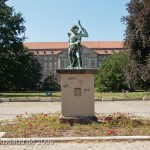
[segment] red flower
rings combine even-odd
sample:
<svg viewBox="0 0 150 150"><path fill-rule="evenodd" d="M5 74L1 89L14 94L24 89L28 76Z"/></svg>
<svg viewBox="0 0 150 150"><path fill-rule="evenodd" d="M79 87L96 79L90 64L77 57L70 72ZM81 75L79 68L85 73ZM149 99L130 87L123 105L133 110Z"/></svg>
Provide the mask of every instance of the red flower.
<svg viewBox="0 0 150 150"><path fill-rule="evenodd" d="M28 114L26 111L25 114Z"/></svg>
<svg viewBox="0 0 150 150"><path fill-rule="evenodd" d="M70 121L66 123L69 124L71 127L73 124L74 123Z"/></svg>
<svg viewBox="0 0 150 150"><path fill-rule="evenodd" d="M44 127L47 127L47 124L44 124Z"/></svg>
<svg viewBox="0 0 150 150"><path fill-rule="evenodd" d="M32 127L32 125L33 124L29 123L29 127Z"/></svg>
<svg viewBox="0 0 150 150"><path fill-rule="evenodd" d="M20 116L18 115L15 117L18 118Z"/></svg>
<svg viewBox="0 0 150 150"><path fill-rule="evenodd" d="M114 133L114 131L112 130L108 130L107 134L108 132L108 135L113 135Z"/></svg>
<svg viewBox="0 0 150 150"><path fill-rule="evenodd" d="M47 116L47 114L44 114L44 116Z"/></svg>

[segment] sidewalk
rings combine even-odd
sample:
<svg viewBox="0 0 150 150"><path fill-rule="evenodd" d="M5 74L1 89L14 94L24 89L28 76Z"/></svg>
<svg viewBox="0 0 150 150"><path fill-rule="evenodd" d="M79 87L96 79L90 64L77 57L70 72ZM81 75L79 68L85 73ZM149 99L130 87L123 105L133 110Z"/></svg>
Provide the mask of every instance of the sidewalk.
<svg viewBox="0 0 150 150"><path fill-rule="evenodd" d="M149 150L150 148L150 141L136 141L134 142L88 142L76 143L72 142L66 143L53 143L48 145L44 144L40 144L38 143L31 145L0 145L0 149L3 150Z"/></svg>
<svg viewBox="0 0 150 150"><path fill-rule="evenodd" d="M25 114L25 112L30 113L50 113L61 112L61 102L20 102L6 102L4 103L0 103L0 120L8 119L12 119L16 117L16 115L23 114ZM118 112L125 113L130 113L131 115L138 116L146 118L150 118L150 101L105 101L96 101L95 104L95 111L96 113L107 114Z"/></svg>

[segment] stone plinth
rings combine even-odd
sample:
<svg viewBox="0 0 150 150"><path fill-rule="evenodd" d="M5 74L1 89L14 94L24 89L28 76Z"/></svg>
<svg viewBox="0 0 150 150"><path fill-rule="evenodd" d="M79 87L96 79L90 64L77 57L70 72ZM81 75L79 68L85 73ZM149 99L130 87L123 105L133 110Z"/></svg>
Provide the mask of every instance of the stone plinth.
<svg viewBox="0 0 150 150"><path fill-rule="evenodd" d="M61 83L61 92L62 96L61 111L62 113L60 119L66 122L67 120L75 122L84 122L85 119L87 123L88 121L86 120L95 120L96 122L96 118L94 112L94 74L98 73L97 72L97 69L59 69L57 70L56 70L59 75L60 73Z"/></svg>

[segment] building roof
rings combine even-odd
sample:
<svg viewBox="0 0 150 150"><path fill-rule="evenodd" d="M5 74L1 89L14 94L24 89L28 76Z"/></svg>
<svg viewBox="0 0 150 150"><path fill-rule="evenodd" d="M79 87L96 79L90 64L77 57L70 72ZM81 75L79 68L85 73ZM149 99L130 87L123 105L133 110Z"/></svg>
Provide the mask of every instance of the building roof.
<svg viewBox="0 0 150 150"><path fill-rule="evenodd" d="M120 51L118 50L104 50L100 49L98 50L94 50L96 53L101 54L106 54L104 55L117 53Z"/></svg>
<svg viewBox="0 0 150 150"><path fill-rule="evenodd" d="M25 42L24 45L31 50L34 50L32 49L36 50L41 49L39 50L48 49L63 49L67 48L68 43L66 42Z"/></svg>
<svg viewBox="0 0 150 150"><path fill-rule="evenodd" d="M36 50L51 49L67 49L68 45L68 42L26 42L23 44L31 50ZM123 46L123 42L121 41L82 41L84 42L80 43L86 47L93 49L107 49L112 48L110 49L114 48L118 49L121 48L122 50Z"/></svg>
<svg viewBox="0 0 150 150"><path fill-rule="evenodd" d="M123 48L123 42L121 41L90 41L88 42L82 42L83 45L89 48L94 49L104 49L107 48L105 49L114 48L120 49L118 48Z"/></svg>

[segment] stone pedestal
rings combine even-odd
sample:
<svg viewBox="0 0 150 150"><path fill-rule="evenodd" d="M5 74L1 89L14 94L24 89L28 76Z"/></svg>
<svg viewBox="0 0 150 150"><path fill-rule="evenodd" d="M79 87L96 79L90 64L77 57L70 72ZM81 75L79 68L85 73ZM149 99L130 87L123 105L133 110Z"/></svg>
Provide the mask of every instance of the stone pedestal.
<svg viewBox="0 0 150 150"><path fill-rule="evenodd" d="M61 92L62 96L61 111L60 121L64 122L68 122L86 123L90 123L92 120L97 121L97 118L95 117L94 110L94 74L98 73L97 72L97 69L60 69L56 70L59 75L60 73L61 83Z"/></svg>

